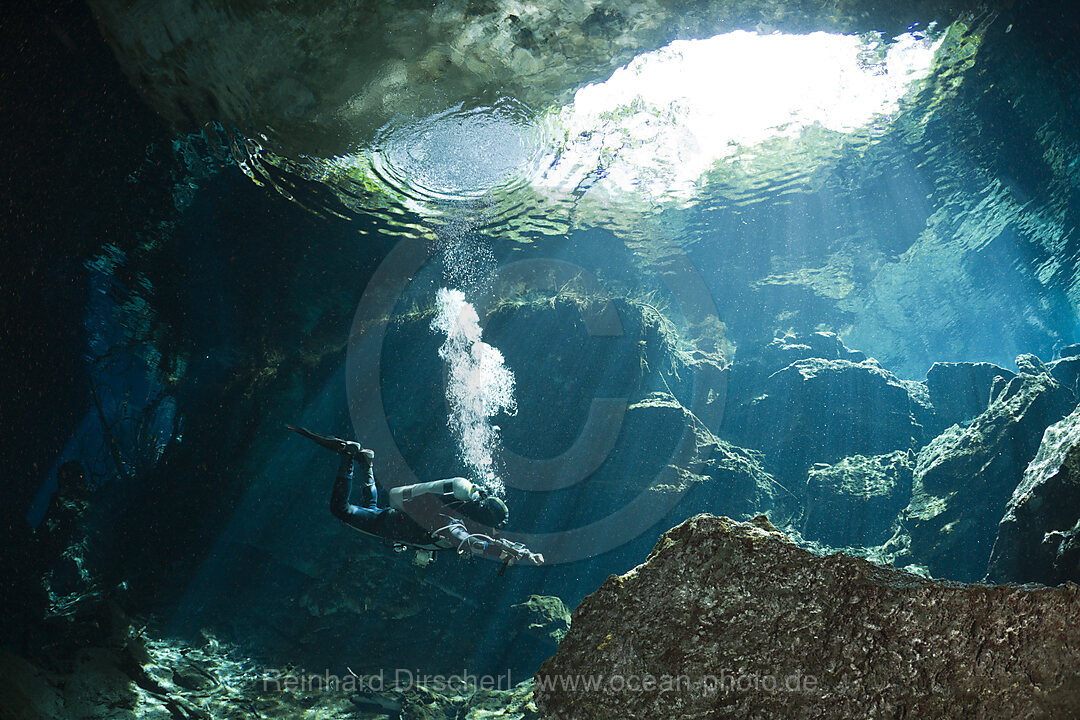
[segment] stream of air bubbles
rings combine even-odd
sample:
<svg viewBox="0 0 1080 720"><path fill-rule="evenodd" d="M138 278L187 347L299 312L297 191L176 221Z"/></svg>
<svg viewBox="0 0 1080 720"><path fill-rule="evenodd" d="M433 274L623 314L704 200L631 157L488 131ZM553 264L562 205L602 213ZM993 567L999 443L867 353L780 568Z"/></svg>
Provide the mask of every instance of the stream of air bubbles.
<svg viewBox="0 0 1080 720"><path fill-rule="evenodd" d="M499 438L499 428L491 422L493 417L504 411L512 415L517 411L514 393L515 378L513 372L506 366L501 351L482 341L478 314L459 289L440 288L436 295L437 314L431 324L432 330L446 335L439 353L447 368L446 394L450 409L448 423L457 440L459 456L482 486L491 493L501 496L506 488L498 474L494 454Z"/></svg>

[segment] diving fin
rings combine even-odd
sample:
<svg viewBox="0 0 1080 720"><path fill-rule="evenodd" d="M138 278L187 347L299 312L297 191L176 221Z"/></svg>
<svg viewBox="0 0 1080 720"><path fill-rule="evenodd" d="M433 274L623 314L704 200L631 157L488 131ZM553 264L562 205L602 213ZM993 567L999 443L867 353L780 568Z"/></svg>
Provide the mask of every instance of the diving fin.
<svg viewBox="0 0 1080 720"><path fill-rule="evenodd" d="M285 427L315 442L326 449L339 453L344 453L346 449L347 445L346 441L333 436L315 433L302 427L291 425L286 425Z"/></svg>

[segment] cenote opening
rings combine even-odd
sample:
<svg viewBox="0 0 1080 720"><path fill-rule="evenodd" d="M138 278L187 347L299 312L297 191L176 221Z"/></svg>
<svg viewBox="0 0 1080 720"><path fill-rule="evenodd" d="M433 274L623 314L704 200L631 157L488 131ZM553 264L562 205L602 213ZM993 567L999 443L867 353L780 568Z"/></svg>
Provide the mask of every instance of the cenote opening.
<svg viewBox="0 0 1080 720"><path fill-rule="evenodd" d="M5 163L2 452L5 467L0 628L0 716L7 718L343 718L408 720L1080 716L1080 234L1080 21L1068 2L930 0L885 8L879 3L596 2L270 3L64 0L4 13Z"/></svg>

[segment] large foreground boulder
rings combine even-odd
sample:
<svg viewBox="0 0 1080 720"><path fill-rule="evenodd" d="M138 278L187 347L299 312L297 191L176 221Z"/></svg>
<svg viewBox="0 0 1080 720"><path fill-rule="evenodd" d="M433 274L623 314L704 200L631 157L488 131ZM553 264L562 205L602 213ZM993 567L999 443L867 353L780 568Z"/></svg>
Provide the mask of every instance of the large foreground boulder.
<svg viewBox="0 0 1080 720"><path fill-rule="evenodd" d="M1048 588L970 585L928 580L843 555L821 557L798 548L763 520L741 524L728 518L699 515L667 532L644 564L622 576L613 576L573 612L573 623L557 654L544 664L535 679L535 700L543 716L555 720L623 720L627 718L955 718L1080 717L1080 587Z"/></svg>
<svg viewBox="0 0 1080 720"><path fill-rule="evenodd" d="M989 577L998 582L1036 582L1053 585L1069 581L1080 581L1080 408L1046 430L1037 454L1025 472L1023 479L1012 495L998 529L998 537L991 555Z"/></svg>
<svg viewBox="0 0 1080 720"><path fill-rule="evenodd" d="M1020 356L1016 361L1022 372L1007 383L995 383L998 389L988 408L966 427L954 425L920 451L915 470L911 503L903 514L903 524L910 534L911 561L926 567L932 575L970 582L984 578L1001 517L1027 466L1037 452L1044 429L1066 415L1076 402L1072 392L1060 385L1034 356Z"/></svg>

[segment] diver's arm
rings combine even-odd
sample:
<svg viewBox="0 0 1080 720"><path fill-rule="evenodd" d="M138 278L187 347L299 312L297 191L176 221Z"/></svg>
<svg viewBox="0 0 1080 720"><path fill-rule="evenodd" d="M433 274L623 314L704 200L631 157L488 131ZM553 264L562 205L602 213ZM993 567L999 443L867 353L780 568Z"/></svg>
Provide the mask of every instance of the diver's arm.
<svg viewBox="0 0 1080 720"><path fill-rule="evenodd" d="M523 561L535 565L543 565L544 559L541 554L529 551L524 545L479 534L470 534L460 521L454 521L445 527L435 531L434 535L453 545L460 554L468 553L478 556L497 560L508 564L512 564Z"/></svg>

